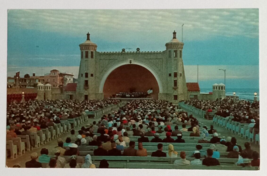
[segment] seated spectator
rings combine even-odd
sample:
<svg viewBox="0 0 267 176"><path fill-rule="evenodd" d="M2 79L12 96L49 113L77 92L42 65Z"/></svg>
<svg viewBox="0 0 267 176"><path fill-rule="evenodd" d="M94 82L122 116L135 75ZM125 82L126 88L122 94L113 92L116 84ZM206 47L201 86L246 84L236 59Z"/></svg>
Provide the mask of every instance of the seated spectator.
<svg viewBox="0 0 267 176"><path fill-rule="evenodd" d="M115 142L113 140L111 143L111 150L108 151L108 155L111 156L121 156L121 151L116 148L117 146Z"/></svg>
<svg viewBox="0 0 267 176"><path fill-rule="evenodd" d="M211 150L212 148L213 152L212 158L219 159L220 157L220 153L221 152L217 151L216 145L212 144L211 143L210 148Z"/></svg>
<svg viewBox="0 0 267 176"><path fill-rule="evenodd" d="M105 136L105 131L101 131L101 135L97 137L97 141L106 142L107 138L106 134Z"/></svg>
<svg viewBox="0 0 267 176"><path fill-rule="evenodd" d="M117 144L122 146L125 147L126 147L126 145L125 140L124 142L122 136L119 136L117 140L116 141Z"/></svg>
<svg viewBox="0 0 267 176"><path fill-rule="evenodd" d="M260 166L260 164L259 153L257 151L253 151L252 156L253 160L251 162L251 166Z"/></svg>
<svg viewBox="0 0 267 176"><path fill-rule="evenodd" d="M161 142L174 142L174 140L175 139L171 138L171 134L173 134L171 132L167 132L166 134L166 138L162 140L164 141Z"/></svg>
<svg viewBox="0 0 267 176"><path fill-rule="evenodd" d="M241 152L243 153L247 153L246 154L249 159L252 159L253 150L251 150L251 146L249 142L245 142L244 147L245 145L245 149Z"/></svg>
<svg viewBox="0 0 267 176"><path fill-rule="evenodd" d="M69 137L67 137L65 143L63 145L64 148L69 146L69 145L71 142L71 138Z"/></svg>
<svg viewBox="0 0 267 176"><path fill-rule="evenodd" d="M162 129L161 125L159 128L158 126L158 130L157 133L161 133L164 132Z"/></svg>
<svg viewBox="0 0 267 176"><path fill-rule="evenodd" d="M130 137L129 139L128 134L129 133L125 132L123 134L122 140L125 141L126 144L128 145L130 141Z"/></svg>
<svg viewBox="0 0 267 176"><path fill-rule="evenodd" d="M180 156L181 159L177 160L174 161L174 165L183 166L185 166L190 165L190 161L186 159L186 153L183 151L181 151Z"/></svg>
<svg viewBox="0 0 267 176"><path fill-rule="evenodd" d="M151 139L151 142L162 142L162 139L159 138L159 134L157 133L155 133L154 138Z"/></svg>
<svg viewBox="0 0 267 176"><path fill-rule="evenodd" d="M56 148L54 152L55 157L56 161L56 167L59 168L64 168L65 167L66 159L64 157L60 156L60 152L62 152L60 150ZM51 159L50 160L51 162Z"/></svg>
<svg viewBox="0 0 267 176"><path fill-rule="evenodd" d="M56 168L57 166L57 160L55 158L51 158L49 163L49 167L52 168Z"/></svg>
<svg viewBox="0 0 267 176"><path fill-rule="evenodd" d="M142 144L140 141L138 144L138 149L136 153L137 156L147 156L147 150L145 148L144 149Z"/></svg>
<svg viewBox="0 0 267 176"><path fill-rule="evenodd" d="M192 133L190 133L190 136L199 136L200 134L199 130L197 126L194 126L192 129Z"/></svg>
<svg viewBox="0 0 267 176"><path fill-rule="evenodd" d="M152 127L151 130L151 131L154 135L156 133L155 128L156 127Z"/></svg>
<svg viewBox="0 0 267 176"><path fill-rule="evenodd" d="M63 148L63 142L62 141L58 141L58 146L56 147L59 151L60 149L60 156L63 156L66 150L66 149Z"/></svg>
<svg viewBox="0 0 267 176"><path fill-rule="evenodd" d="M107 151L106 150L102 148L102 142L100 141L98 141L98 148L94 150L94 156L106 156L107 155Z"/></svg>
<svg viewBox="0 0 267 176"><path fill-rule="evenodd" d="M163 146L160 142L157 147L159 149L157 151L153 152L151 156L154 157L166 157L166 153L162 152L163 148Z"/></svg>
<svg viewBox="0 0 267 176"><path fill-rule="evenodd" d="M148 128L148 132L145 133L145 136L154 136L154 132L153 134L151 128Z"/></svg>
<svg viewBox="0 0 267 176"><path fill-rule="evenodd" d="M100 161L99 169L100 168L109 168L109 162L108 164L107 160L104 159Z"/></svg>
<svg viewBox="0 0 267 176"><path fill-rule="evenodd" d="M179 133L177 135L177 139L173 142L181 143L185 143L185 141L186 140L182 139L182 135L183 134Z"/></svg>
<svg viewBox="0 0 267 176"><path fill-rule="evenodd" d="M70 168L80 168L80 166L77 162L77 160L74 156L74 159L73 156L70 160L69 165Z"/></svg>
<svg viewBox="0 0 267 176"><path fill-rule="evenodd" d="M220 138L218 137L218 133L213 133L213 137L211 138L210 143L220 143Z"/></svg>
<svg viewBox="0 0 267 176"><path fill-rule="evenodd" d="M136 156L137 150L135 148L135 142L134 141L130 141L129 146L128 148L124 149L123 155L126 156Z"/></svg>
<svg viewBox="0 0 267 176"><path fill-rule="evenodd" d="M206 151L202 150L202 145L196 145L196 149L193 153L192 156L196 155L195 154L195 153L199 153L200 155L200 157L206 157L207 156Z"/></svg>
<svg viewBox="0 0 267 176"><path fill-rule="evenodd" d="M229 152L227 156L229 158L238 158L240 154L239 151L239 147L238 146L234 146L232 151Z"/></svg>
<svg viewBox="0 0 267 176"><path fill-rule="evenodd" d="M38 157L38 154L36 152L32 152L34 153L31 153L31 160L25 163L26 168L41 168L42 166L42 164L41 163L37 161Z"/></svg>
<svg viewBox="0 0 267 176"><path fill-rule="evenodd" d="M171 144L169 144L168 149L167 157L173 158L177 158L178 152L174 150L174 146Z"/></svg>
<svg viewBox="0 0 267 176"><path fill-rule="evenodd" d="M9 131L7 133L7 139L12 139L17 137L17 133L16 135L15 130L13 127L10 127Z"/></svg>
<svg viewBox="0 0 267 176"><path fill-rule="evenodd" d="M177 136L177 134L181 134L183 133L179 130L177 125L176 124L175 129L172 133L172 136Z"/></svg>
<svg viewBox="0 0 267 176"><path fill-rule="evenodd" d="M206 135L205 134L201 134L202 139L198 140L198 143L209 143L211 142L206 139Z"/></svg>
<svg viewBox="0 0 267 176"><path fill-rule="evenodd" d="M77 135L77 140L76 138L75 145L76 143L79 147L81 144L82 135L78 134L80 135Z"/></svg>
<svg viewBox="0 0 267 176"><path fill-rule="evenodd" d="M147 137L146 138L142 132L139 139L138 137L138 142L149 142L149 139Z"/></svg>
<svg viewBox="0 0 267 176"><path fill-rule="evenodd" d="M102 148L106 150L107 151L111 150L112 148L111 144L111 140L110 137L107 137L107 138L106 142L102 144Z"/></svg>
<svg viewBox="0 0 267 176"><path fill-rule="evenodd" d="M64 154L65 156L69 156L78 155L78 149L77 151L78 145L77 144L71 143L71 145L70 143L68 147L70 148L66 150Z"/></svg>
<svg viewBox="0 0 267 176"><path fill-rule="evenodd" d="M236 164L236 165L244 167L249 166L250 166L251 162L249 158L247 157L247 153L241 153L238 158L238 160Z"/></svg>
<svg viewBox="0 0 267 176"><path fill-rule="evenodd" d="M237 141L235 137L233 137L232 136L231 141L228 145L227 148L227 152L232 151L233 151L233 147L236 146L240 147L239 148L239 152L242 152L242 149L240 145L237 145Z"/></svg>
<svg viewBox="0 0 267 176"><path fill-rule="evenodd" d="M212 134L217 131L213 128L213 125L211 125L210 128L210 130L208 130L209 134Z"/></svg>
<svg viewBox="0 0 267 176"><path fill-rule="evenodd" d="M195 151L194 158L195 156L195 159L191 161L191 165L202 165L202 161L200 160L201 156L202 155L198 152L200 151Z"/></svg>
<svg viewBox="0 0 267 176"><path fill-rule="evenodd" d="M126 127L126 132L127 130L128 137L132 137L134 133L133 134L133 130L132 132L129 127Z"/></svg>
<svg viewBox="0 0 267 176"><path fill-rule="evenodd" d="M91 134L90 132L86 132L85 134L85 138L87 142L88 143L92 141L93 141L93 137L92 139Z"/></svg>
<svg viewBox="0 0 267 176"><path fill-rule="evenodd" d="M93 137L93 141L89 142L89 145L93 146L97 146L97 135L94 135Z"/></svg>
<svg viewBox="0 0 267 176"><path fill-rule="evenodd" d="M182 127L181 132L187 132L189 130L186 128L186 124L183 124Z"/></svg>
<svg viewBox="0 0 267 176"><path fill-rule="evenodd" d="M40 158L39 156L38 160L40 163L44 163L48 164L50 161L50 156L48 156L48 149L44 148L42 148L40 154L41 152Z"/></svg>
<svg viewBox="0 0 267 176"><path fill-rule="evenodd" d="M75 143L77 139L77 136L75 134L75 130L73 128L71 131L71 134L70 138L72 143Z"/></svg>
<svg viewBox="0 0 267 176"><path fill-rule="evenodd" d="M85 157L85 161L83 165L82 164L81 168L96 168L96 167L92 162L91 155L89 154L88 153Z"/></svg>
<svg viewBox="0 0 267 176"><path fill-rule="evenodd" d="M211 166L213 166L220 165L219 161L217 159L213 158L212 159L213 154L213 150L211 149L207 149L207 157L202 161L202 165Z"/></svg>

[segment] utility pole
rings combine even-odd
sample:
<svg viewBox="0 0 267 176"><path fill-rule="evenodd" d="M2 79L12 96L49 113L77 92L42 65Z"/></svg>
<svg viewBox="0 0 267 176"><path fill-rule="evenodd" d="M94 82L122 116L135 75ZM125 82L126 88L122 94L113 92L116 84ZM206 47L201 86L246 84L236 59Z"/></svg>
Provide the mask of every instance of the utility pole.
<svg viewBox="0 0 267 176"><path fill-rule="evenodd" d="M197 83L199 83L199 65L197 65Z"/></svg>
<svg viewBox="0 0 267 176"><path fill-rule="evenodd" d="M182 24L182 43L183 41L183 28L184 24Z"/></svg>
<svg viewBox="0 0 267 176"><path fill-rule="evenodd" d="M218 70L224 71L224 84L226 88L226 69L220 69Z"/></svg>

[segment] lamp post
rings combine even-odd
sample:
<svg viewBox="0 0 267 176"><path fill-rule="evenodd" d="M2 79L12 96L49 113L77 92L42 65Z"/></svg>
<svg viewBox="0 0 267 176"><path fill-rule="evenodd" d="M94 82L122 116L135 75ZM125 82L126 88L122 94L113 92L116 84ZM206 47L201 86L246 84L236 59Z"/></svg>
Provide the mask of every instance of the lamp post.
<svg viewBox="0 0 267 176"><path fill-rule="evenodd" d="M236 102L236 94L237 93L233 92L233 97L234 95L233 99L234 97L234 102Z"/></svg>
<svg viewBox="0 0 267 176"><path fill-rule="evenodd" d="M254 96L254 102L257 102L257 93L255 91Z"/></svg>
<svg viewBox="0 0 267 176"><path fill-rule="evenodd" d="M224 84L226 88L226 69L220 69L218 70L224 71Z"/></svg>
<svg viewBox="0 0 267 176"><path fill-rule="evenodd" d="M23 91L22 93L22 98L21 103L25 102L24 93Z"/></svg>

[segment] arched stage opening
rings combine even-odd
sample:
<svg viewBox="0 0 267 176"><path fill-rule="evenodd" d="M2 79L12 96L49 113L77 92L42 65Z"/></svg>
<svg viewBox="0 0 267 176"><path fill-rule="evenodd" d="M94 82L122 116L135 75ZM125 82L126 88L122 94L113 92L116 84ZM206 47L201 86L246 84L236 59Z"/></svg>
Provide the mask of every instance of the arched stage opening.
<svg viewBox="0 0 267 176"><path fill-rule="evenodd" d="M147 69L139 65L131 64L127 64L119 67L113 70L108 76L104 84L104 90L103 88L104 98L108 98L114 94L121 92L147 92L147 90L151 88L153 89L153 94L150 96L155 99L158 99L159 87L158 83L154 75Z"/></svg>

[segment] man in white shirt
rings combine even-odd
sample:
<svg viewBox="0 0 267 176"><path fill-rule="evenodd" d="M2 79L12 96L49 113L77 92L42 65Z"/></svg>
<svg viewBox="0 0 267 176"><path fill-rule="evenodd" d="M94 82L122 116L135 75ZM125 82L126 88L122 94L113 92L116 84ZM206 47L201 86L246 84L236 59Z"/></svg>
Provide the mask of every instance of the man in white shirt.
<svg viewBox="0 0 267 176"><path fill-rule="evenodd" d="M200 159L201 156L199 151L195 151L194 154L195 159L191 161L191 165L202 165L202 161Z"/></svg>
<svg viewBox="0 0 267 176"><path fill-rule="evenodd" d="M190 165L190 161L188 160L186 160L186 154L183 150L180 154L181 159L177 160L174 161L174 165L183 166L185 166Z"/></svg>

